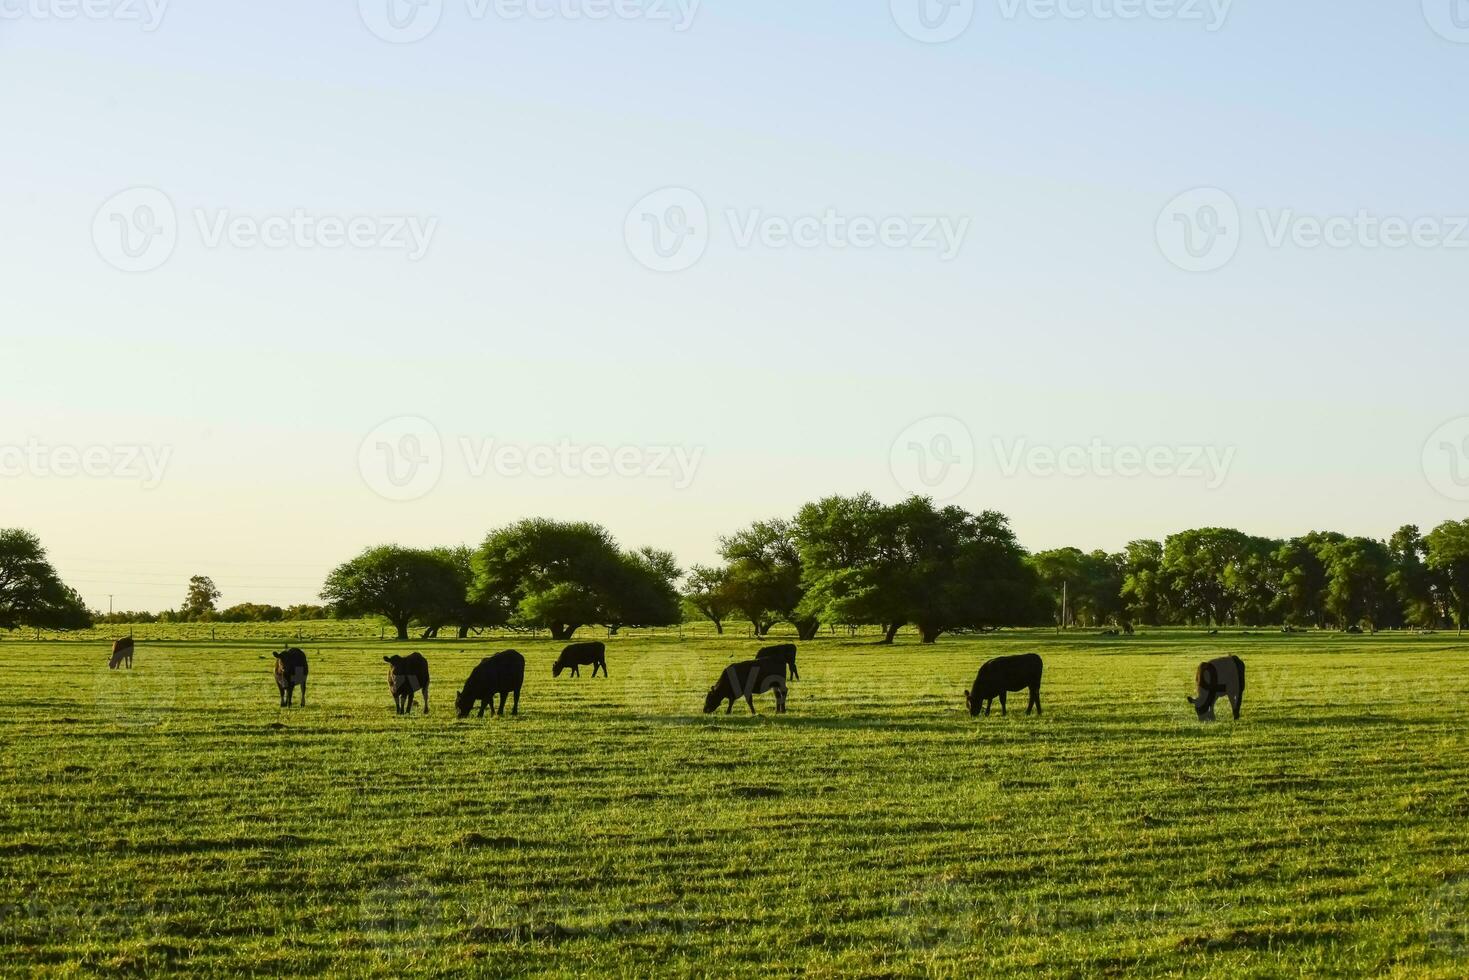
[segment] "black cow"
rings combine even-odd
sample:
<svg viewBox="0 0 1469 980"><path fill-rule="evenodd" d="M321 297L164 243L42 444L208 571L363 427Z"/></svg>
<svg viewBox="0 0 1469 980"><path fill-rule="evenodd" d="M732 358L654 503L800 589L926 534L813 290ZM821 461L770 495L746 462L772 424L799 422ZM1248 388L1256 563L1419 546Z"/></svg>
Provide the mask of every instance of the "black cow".
<svg viewBox="0 0 1469 980"><path fill-rule="evenodd" d="M573 677L579 677L579 666L593 665L593 677L597 676L598 668L602 671L603 677L607 676L607 667L605 658L606 644L598 641L571 644L564 649L553 667L553 677L559 677L563 670L570 668Z"/></svg>
<svg viewBox="0 0 1469 980"><path fill-rule="evenodd" d="M743 697L746 701L752 714L757 713L754 704L754 695L773 691L776 697L778 714L786 711L787 690L784 661L771 659L761 660L757 659L729 665L722 673L718 682L708 691L703 713L713 713L722 701L729 701L727 714L731 713L736 700Z"/></svg>
<svg viewBox="0 0 1469 980"><path fill-rule="evenodd" d="M1235 655L1201 663L1196 670L1196 696L1187 698L1188 702L1194 706L1200 721L1211 721L1215 720L1214 707L1219 695L1224 693L1231 705L1234 719L1239 720L1245 684L1245 664Z"/></svg>
<svg viewBox="0 0 1469 980"><path fill-rule="evenodd" d="M280 707L290 707L293 702L295 687L299 685L301 690L301 706L306 707L306 684L308 672L308 666L306 654L298 648L292 648L285 651L274 653L275 663L275 678L280 691Z"/></svg>
<svg viewBox="0 0 1469 980"><path fill-rule="evenodd" d="M129 670L133 667L134 641L132 637L125 637L117 640L113 644L111 657L109 663L109 668L114 670L124 665Z"/></svg>
<svg viewBox="0 0 1469 980"><path fill-rule="evenodd" d="M1042 658L1034 653L993 659L982 665L971 690L965 695L971 717L978 716L981 711L988 717L994 698L999 697L1003 715L1007 714L1006 694L1029 688L1028 716L1033 708L1038 716L1041 712L1040 690L1043 668Z"/></svg>
<svg viewBox="0 0 1469 980"><path fill-rule="evenodd" d="M478 717L482 718L487 707L493 709L493 700L496 695L500 697L498 715L503 716L507 694L513 694L512 716L518 714L518 703L525 673L525 658L515 650L507 650L485 659L473 670L464 687L456 696L456 710L458 718L463 719L469 715L477 701L480 705Z"/></svg>
<svg viewBox="0 0 1469 980"><path fill-rule="evenodd" d="M795 644L782 644L765 647L757 652L756 659L762 661L776 661L783 665L783 670L787 669L791 679L799 680L799 675L796 663L797 648Z"/></svg>
<svg viewBox="0 0 1469 980"><path fill-rule="evenodd" d="M396 712L401 715L412 712L415 695L421 691L423 696L423 714L429 714L429 692L430 675L428 661L419 651L406 656L384 656L384 661L389 664L388 684L395 703Z"/></svg>

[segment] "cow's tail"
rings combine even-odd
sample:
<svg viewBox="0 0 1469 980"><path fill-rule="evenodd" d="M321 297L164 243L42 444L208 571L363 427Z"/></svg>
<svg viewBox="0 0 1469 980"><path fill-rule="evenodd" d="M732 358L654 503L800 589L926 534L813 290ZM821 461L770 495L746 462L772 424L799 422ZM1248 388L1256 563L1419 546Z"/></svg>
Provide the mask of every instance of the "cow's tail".
<svg viewBox="0 0 1469 980"><path fill-rule="evenodd" d="M1238 678L1239 692L1239 696L1242 697L1245 691L1246 683L1246 671L1244 662L1238 656L1232 656L1231 658L1236 668Z"/></svg>

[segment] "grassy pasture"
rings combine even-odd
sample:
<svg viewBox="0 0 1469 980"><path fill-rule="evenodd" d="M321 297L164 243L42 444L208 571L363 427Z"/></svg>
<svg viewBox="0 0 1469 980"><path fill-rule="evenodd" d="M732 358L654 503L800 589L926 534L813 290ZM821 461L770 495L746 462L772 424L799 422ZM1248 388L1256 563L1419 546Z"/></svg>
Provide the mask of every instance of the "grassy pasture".
<svg viewBox="0 0 1469 980"><path fill-rule="evenodd" d="M430 973L967 976L1022 970L1050 975L1147 974L1466 976L1469 972L1469 645L1451 637L1241 636L1159 631L1133 639L1010 633L886 649L830 637L804 646L786 717L760 698L761 715L702 716L702 695L722 665L754 647L748 639L618 637L609 644L610 679L550 679L557 643L516 640L530 662L520 718L454 721L451 698L474 662L508 643L417 642L434 668L431 715L394 716L380 656L401 646L360 640L312 643L309 708L280 711L263 641L142 645L133 672L108 672L104 644L0 642L0 668L12 682L0 726L0 973L152 973L166 967L204 973L391 975ZM984 657L1028 649L1046 657L1045 716L969 719L961 696ZM1184 700L1200 658L1237 652L1249 665L1244 719L1200 726Z"/></svg>

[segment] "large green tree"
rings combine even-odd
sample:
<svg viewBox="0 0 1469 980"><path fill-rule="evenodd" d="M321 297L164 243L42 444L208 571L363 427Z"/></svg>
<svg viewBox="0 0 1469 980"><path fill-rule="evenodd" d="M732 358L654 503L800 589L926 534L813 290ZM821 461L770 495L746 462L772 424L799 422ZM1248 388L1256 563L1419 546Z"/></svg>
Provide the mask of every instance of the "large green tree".
<svg viewBox="0 0 1469 980"><path fill-rule="evenodd" d="M1435 581L1440 576L1426 564L1427 546L1417 525L1405 525L1395 532L1388 543L1392 566L1388 576L1388 584L1398 601L1405 625L1428 628L1439 625L1439 614Z"/></svg>
<svg viewBox="0 0 1469 980"><path fill-rule="evenodd" d="M865 497L829 498L804 508L796 520L808 586L808 614L841 622L877 624L884 628L884 642L890 642L902 625L915 624L924 643L934 643L945 631L1033 622L1036 616L1037 580L1004 517L992 511L976 515L954 506L937 508L929 498L913 497L886 508Z"/></svg>
<svg viewBox="0 0 1469 980"><path fill-rule="evenodd" d="M602 624L615 628L625 625L676 625L683 616L675 583L680 573L670 554L647 549L625 553L605 529L590 523L529 519L489 533L475 554L475 600L503 601L511 613L511 621L523 626L548 629L555 640L569 640L583 625Z"/></svg>
<svg viewBox="0 0 1469 980"><path fill-rule="evenodd" d="M910 613L902 579L906 557L901 546L901 507L884 507L868 493L852 497L832 496L802 506L793 524L803 570L801 608L806 620L825 621L851 626L876 625L883 630L883 644L891 644Z"/></svg>
<svg viewBox="0 0 1469 980"><path fill-rule="evenodd" d="M1029 559L1052 606L1054 621L1058 624L1072 622L1084 626L1094 626L1128 619L1122 595L1126 580L1126 557L1099 550L1088 553L1076 548L1062 548L1035 554ZM1064 597L1066 608L1061 608Z"/></svg>
<svg viewBox="0 0 1469 980"><path fill-rule="evenodd" d="M712 622L718 634L723 635L725 621L736 608L729 583L729 574L727 568L695 565L690 569L685 583L684 600L695 612Z"/></svg>
<svg viewBox="0 0 1469 980"><path fill-rule="evenodd" d="M86 629L92 625L92 618L79 594L64 584L50 562L38 538L26 531L17 529L0 529L0 629L13 630L23 627L59 630Z"/></svg>
<svg viewBox="0 0 1469 980"><path fill-rule="evenodd" d="M463 582L453 563L443 552L386 545L367 549L357 557L340 565L330 573L320 595L341 615L381 615L394 627L397 639L408 640L410 627L415 621L431 625L462 593Z"/></svg>
<svg viewBox="0 0 1469 980"><path fill-rule="evenodd" d="M179 610L181 618L186 621L196 621L208 619L217 611L217 603L222 594L211 578L203 575L195 575L190 578L185 599Z"/></svg>
<svg viewBox="0 0 1469 980"><path fill-rule="evenodd" d="M1346 539L1344 535L1334 532L1314 532L1282 542L1276 550L1275 563L1280 578L1275 610L1279 618L1288 625L1321 628L1327 623L1327 600L1328 578L1326 555L1330 548Z"/></svg>
<svg viewBox="0 0 1469 980"><path fill-rule="evenodd" d="M475 589L474 550L462 545L453 547L431 549L431 553L443 560L453 572L455 584L452 589L446 588L435 605L423 613L421 618L426 625L425 638L436 638L445 626L455 629L458 639L464 639L473 631L505 624L509 617L509 612L500 596L478 594Z"/></svg>
<svg viewBox="0 0 1469 980"><path fill-rule="evenodd" d="M1458 630L1462 634L1469 607L1469 520L1444 522L1428 534L1425 540L1427 552L1426 562L1429 568L1440 573Z"/></svg>
<svg viewBox="0 0 1469 980"><path fill-rule="evenodd" d="M804 606L803 567L793 525L788 520L756 521L747 528L721 539L720 552L726 563L730 592L736 609L751 622L757 636L764 636L777 621L789 621L795 626L801 639L813 638L820 626L820 619L812 614L808 606Z"/></svg>
<svg viewBox="0 0 1469 980"><path fill-rule="evenodd" d="M1189 530L1171 536L1165 541L1161 572L1180 614L1189 621L1218 624L1234 622L1238 617L1255 618L1264 615L1261 607L1269 603L1274 587L1268 580L1270 564L1264 556L1277 545L1269 540L1251 536L1235 529L1214 527Z"/></svg>
<svg viewBox="0 0 1469 980"><path fill-rule="evenodd" d="M1121 596L1127 621L1152 626L1163 625L1170 621L1172 609L1166 577L1161 573L1164 551L1163 543L1153 540L1141 539L1130 542L1124 551Z"/></svg>
<svg viewBox="0 0 1469 980"><path fill-rule="evenodd" d="M1327 576L1325 603L1327 611L1339 628L1346 629L1366 623L1375 631L1385 625L1393 625L1396 603L1388 581L1391 570L1391 560L1388 548L1382 542L1362 537L1353 537L1325 546L1323 553Z"/></svg>

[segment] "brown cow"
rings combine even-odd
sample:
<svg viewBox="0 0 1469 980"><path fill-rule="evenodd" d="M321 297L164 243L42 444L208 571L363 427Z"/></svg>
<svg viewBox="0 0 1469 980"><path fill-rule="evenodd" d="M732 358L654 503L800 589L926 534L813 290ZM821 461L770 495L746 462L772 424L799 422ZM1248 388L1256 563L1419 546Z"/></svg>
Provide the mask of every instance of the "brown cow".
<svg viewBox="0 0 1469 980"><path fill-rule="evenodd" d="M113 645L111 657L109 663L109 669L115 670L124 665L129 670L133 667L134 639L130 636L116 640Z"/></svg>
<svg viewBox="0 0 1469 980"><path fill-rule="evenodd" d="M306 707L306 683L308 672L308 666L306 654L298 648L292 648L285 651L273 653L275 660L275 675L280 695L280 706L284 708L292 705L295 687L299 685L301 689L301 706Z"/></svg>
<svg viewBox="0 0 1469 980"><path fill-rule="evenodd" d="M416 651L408 656L385 656L383 660L389 664L388 683L398 715L411 713L416 693L421 692L423 696L423 714L429 714L429 701L428 690L430 678L428 661L421 653Z"/></svg>

